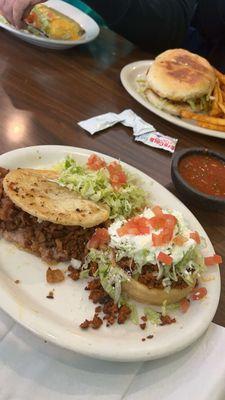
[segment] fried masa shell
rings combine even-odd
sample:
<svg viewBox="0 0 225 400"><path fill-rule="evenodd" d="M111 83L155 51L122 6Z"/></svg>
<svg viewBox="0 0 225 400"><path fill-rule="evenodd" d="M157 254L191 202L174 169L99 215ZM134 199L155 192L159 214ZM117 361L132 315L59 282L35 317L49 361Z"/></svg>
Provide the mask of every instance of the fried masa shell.
<svg viewBox="0 0 225 400"><path fill-rule="evenodd" d="M164 289L156 288L149 288L145 285L131 278L130 281L122 283L122 289L123 293L125 293L131 298L141 303L152 305L162 305L165 300L167 301L167 304L172 304L178 302L184 298L193 290L193 286L188 286L184 288L172 288L168 293Z"/></svg>
<svg viewBox="0 0 225 400"><path fill-rule="evenodd" d="M89 228L100 224L108 219L109 215L109 210L108 206L101 203L96 203L92 201L84 199L76 193L65 187L61 187L57 183L52 181L58 178L56 171L46 170L22 169L16 169L9 172L5 177L3 181L4 190L7 195L15 205L24 211L41 220L48 221L57 224L72 226L80 226L85 228Z"/></svg>

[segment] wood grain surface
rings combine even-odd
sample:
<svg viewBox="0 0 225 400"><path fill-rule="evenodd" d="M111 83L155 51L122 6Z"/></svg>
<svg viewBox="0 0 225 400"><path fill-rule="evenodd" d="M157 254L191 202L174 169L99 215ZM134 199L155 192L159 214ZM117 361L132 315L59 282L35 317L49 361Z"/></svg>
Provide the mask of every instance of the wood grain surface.
<svg viewBox="0 0 225 400"><path fill-rule="evenodd" d="M130 108L145 120L151 123L162 133L178 138L177 150L189 147L203 146L225 154L225 140L201 135L175 126L163 120L145 109L129 96L123 88L120 82L120 72L123 66L131 62L146 59L151 59L151 55L140 50L122 38L108 30L104 29L96 40L90 44L65 51L50 51L27 44L15 38L5 31L0 30L0 154L21 147L44 144L53 144L77 146L105 153L118 158L138 168L155 179L179 197L172 184L170 171L171 159L171 154L164 151L151 148L133 141L131 130L120 125L111 128L102 133L91 136L78 126L77 122L87 118L108 112L118 112ZM185 203L197 217L209 236L215 248L216 253L221 254L225 261L225 212L216 213L204 209L201 204L195 205L190 205L183 199ZM221 267L222 287L220 303L214 321L219 324L225 326L225 263Z"/></svg>

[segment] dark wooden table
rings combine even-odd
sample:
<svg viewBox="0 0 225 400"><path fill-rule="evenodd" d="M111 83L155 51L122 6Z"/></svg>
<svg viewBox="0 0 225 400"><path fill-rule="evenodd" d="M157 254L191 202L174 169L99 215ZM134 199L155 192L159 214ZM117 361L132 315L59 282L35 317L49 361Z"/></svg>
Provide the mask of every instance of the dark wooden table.
<svg viewBox="0 0 225 400"><path fill-rule="evenodd" d="M15 38L6 32L0 30L0 139L1 153L20 147L45 144L71 145L90 149L94 151L99 151L118 158L138 168L148 174L177 195L171 181L170 169L171 155L164 151L151 148L133 141L131 130L120 125L114 127L93 137L78 127L77 122L87 118L111 111L118 113L125 109L130 108L145 120L151 123L161 132L169 135L178 138L177 150L184 148L196 146L202 146L225 153L225 140L213 138L190 132L170 124L145 109L129 96L120 83L120 71L123 66L131 62L144 59L150 59L151 55L145 53L117 35L107 30L103 30L98 38L93 43L62 52L50 51L29 45ZM217 253L222 255L225 261L225 213L212 212L187 204L198 219L211 239ZM220 303L214 321L219 324L225 326L225 271L221 265L222 287Z"/></svg>

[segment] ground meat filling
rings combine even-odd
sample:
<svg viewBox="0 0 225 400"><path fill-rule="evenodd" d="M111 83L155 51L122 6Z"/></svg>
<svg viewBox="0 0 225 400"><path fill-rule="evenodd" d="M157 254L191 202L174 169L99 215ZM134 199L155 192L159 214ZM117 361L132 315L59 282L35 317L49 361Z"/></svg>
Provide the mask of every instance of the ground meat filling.
<svg viewBox="0 0 225 400"><path fill-rule="evenodd" d="M94 304L102 304L96 307L94 316L92 320L86 320L80 324L81 329L86 329L90 328L97 329L102 325L105 320L107 328L115 323L124 324L128 318L129 319L131 313L131 309L125 305L118 306L105 291L102 286L99 277L89 281L84 290L90 291L89 298ZM103 313L103 318L99 317L99 313ZM91 270L89 275L91 276Z"/></svg>
<svg viewBox="0 0 225 400"><path fill-rule="evenodd" d="M92 278L88 282L85 288L86 291L89 291L89 299L95 304L99 304L95 309L94 317L90 320L85 319L80 325L81 328L86 330L90 328L95 329L99 329L104 322L105 322L107 328L115 324L124 324L131 316L132 310L128 304L115 304L113 300L104 289L99 278L92 275L96 272L97 264L91 261L90 265L89 274L89 278ZM80 279L81 268L76 269L71 266L68 267L69 276L72 280L76 280ZM176 318L172 318L168 315L163 316L162 313L158 313L161 321L160 325L166 325L171 324L176 322ZM140 319L139 328L144 331L147 327L147 318L144 314ZM150 334L147 338L154 338ZM72 278L75 273L76 279Z"/></svg>
<svg viewBox="0 0 225 400"><path fill-rule="evenodd" d="M162 283L162 279L157 279L158 266L154 265L146 265L142 267L142 269L141 273L138 277L138 281L146 286L150 289L154 288L163 289L164 289L164 287ZM119 266L129 275L131 275L136 268L134 261L128 258L122 258L118 263ZM171 288L175 288L182 289L187 287L188 286L186 282L180 277L179 277L177 281L178 282L172 281L171 286Z"/></svg>
<svg viewBox="0 0 225 400"><path fill-rule="evenodd" d="M3 188L3 179L8 172L5 168L0 168L0 233L5 239L13 242L20 247L33 253L40 257L45 261L49 263L69 261L73 258L82 261L85 252L85 248L87 243L95 231L95 227L86 229L78 226L66 226L52 223L47 221L39 222L37 218L30 215L14 205L14 204L6 195Z"/></svg>

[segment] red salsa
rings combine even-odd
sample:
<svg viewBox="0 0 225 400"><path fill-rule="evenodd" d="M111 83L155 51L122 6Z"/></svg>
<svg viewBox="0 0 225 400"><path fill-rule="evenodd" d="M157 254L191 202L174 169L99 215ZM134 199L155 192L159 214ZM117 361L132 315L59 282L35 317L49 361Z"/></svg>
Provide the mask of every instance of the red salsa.
<svg viewBox="0 0 225 400"><path fill-rule="evenodd" d="M190 185L197 190L206 194L221 197L225 197L225 162L212 156L206 155L197 154L193 154L182 158L179 164L179 172L183 178Z"/></svg>

